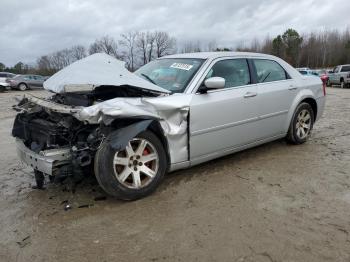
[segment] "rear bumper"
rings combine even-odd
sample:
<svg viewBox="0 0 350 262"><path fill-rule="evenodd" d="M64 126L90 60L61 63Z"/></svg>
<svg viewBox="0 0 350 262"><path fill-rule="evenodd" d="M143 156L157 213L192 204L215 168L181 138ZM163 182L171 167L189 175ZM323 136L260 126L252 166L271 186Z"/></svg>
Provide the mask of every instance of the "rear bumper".
<svg viewBox="0 0 350 262"><path fill-rule="evenodd" d="M22 140L17 138L16 143L17 153L21 161L30 166L34 169L44 173L48 175L55 175L55 171L59 168L58 167L71 162L71 153L69 148L53 149L41 151L38 153L34 152L25 146Z"/></svg>

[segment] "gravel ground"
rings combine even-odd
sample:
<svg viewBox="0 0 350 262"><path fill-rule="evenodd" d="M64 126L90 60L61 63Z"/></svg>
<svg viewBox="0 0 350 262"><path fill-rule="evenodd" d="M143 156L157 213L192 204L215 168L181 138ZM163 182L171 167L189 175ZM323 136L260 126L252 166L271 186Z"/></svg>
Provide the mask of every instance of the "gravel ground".
<svg viewBox="0 0 350 262"><path fill-rule="evenodd" d="M32 190L33 173L17 160L14 144L10 131L15 113L9 110L13 97L20 96L20 92L0 93L0 211L0 261L185 261L350 261L350 93L347 89L329 88L324 116L316 125L312 137L307 144L296 146L288 145L282 140L232 155L189 169L169 174L156 192L147 198L132 202L122 202L105 196L94 180L87 180L78 186L75 194L66 191L64 186L50 185L44 191ZM64 203L71 203L72 209L64 211ZM29 91L38 95L45 95L45 91Z"/></svg>

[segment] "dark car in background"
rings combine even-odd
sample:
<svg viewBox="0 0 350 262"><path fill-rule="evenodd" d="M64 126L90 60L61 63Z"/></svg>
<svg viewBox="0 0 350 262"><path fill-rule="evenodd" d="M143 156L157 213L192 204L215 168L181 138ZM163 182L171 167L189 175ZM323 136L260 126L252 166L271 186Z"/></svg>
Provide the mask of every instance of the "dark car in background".
<svg viewBox="0 0 350 262"><path fill-rule="evenodd" d="M18 89L22 91L24 91L28 89L41 88L43 88L43 84L47 77L45 77L38 75L18 75L10 79L7 79L6 82L9 83L10 87L13 89Z"/></svg>

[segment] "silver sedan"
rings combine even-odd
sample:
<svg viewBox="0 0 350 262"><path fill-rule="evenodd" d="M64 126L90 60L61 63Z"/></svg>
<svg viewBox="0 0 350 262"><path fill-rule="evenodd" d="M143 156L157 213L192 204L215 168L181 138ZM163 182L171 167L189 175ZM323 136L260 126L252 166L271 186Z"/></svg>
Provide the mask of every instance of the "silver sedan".
<svg viewBox="0 0 350 262"><path fill-rule="evenodd" d="M44 83L44 87L57 94L48 99L27 96L18 107L24 110L16 118L12 134L17 138L17 145L20 158L34 168L38 187L43 187L45 174L56 179L79 176L92 169L101 186L106 192L121 199L131 200L141 198L153 192L160 183L165 173L191 166L284 137L292 144L301 144L307 141L314 124L322 115L325 102L325 88L320 79L303 76L289 64L276 57L264 54L231 52L215 52L172 55L152 61L133 73L127 71L122 62L103 54L93 55L77 62L59 72Z"/></svg>

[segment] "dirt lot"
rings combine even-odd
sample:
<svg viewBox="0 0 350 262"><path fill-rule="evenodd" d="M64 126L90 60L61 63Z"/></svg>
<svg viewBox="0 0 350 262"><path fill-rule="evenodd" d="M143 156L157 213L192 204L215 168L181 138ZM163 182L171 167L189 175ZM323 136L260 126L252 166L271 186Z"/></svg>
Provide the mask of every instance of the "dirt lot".
<svg viewBox="0 0 350 262"><path fill-rule="evenodd" d="M20 96L21 92L0 93L0 211L0 261L199 261L350 261L350 90L333 88L328 90L327 107L323 118L316 124L311 141L301 146L289 146L283 141L278 141L201 165L190 169L169 174L157 192L151 196L135 202L122 202L109 197L102 202L94 199L105 195L93 181L87 181L80 185L75 194L65 191L63 186L49 185L45 191L32 190L30 186L33 181L33 173L17 160L13 139L9 136L14 114L9 108L13 103L13 96ZM64 212L64 203L68 201L73 208ZM42 96L44 91L31 91Z"/></svg>

